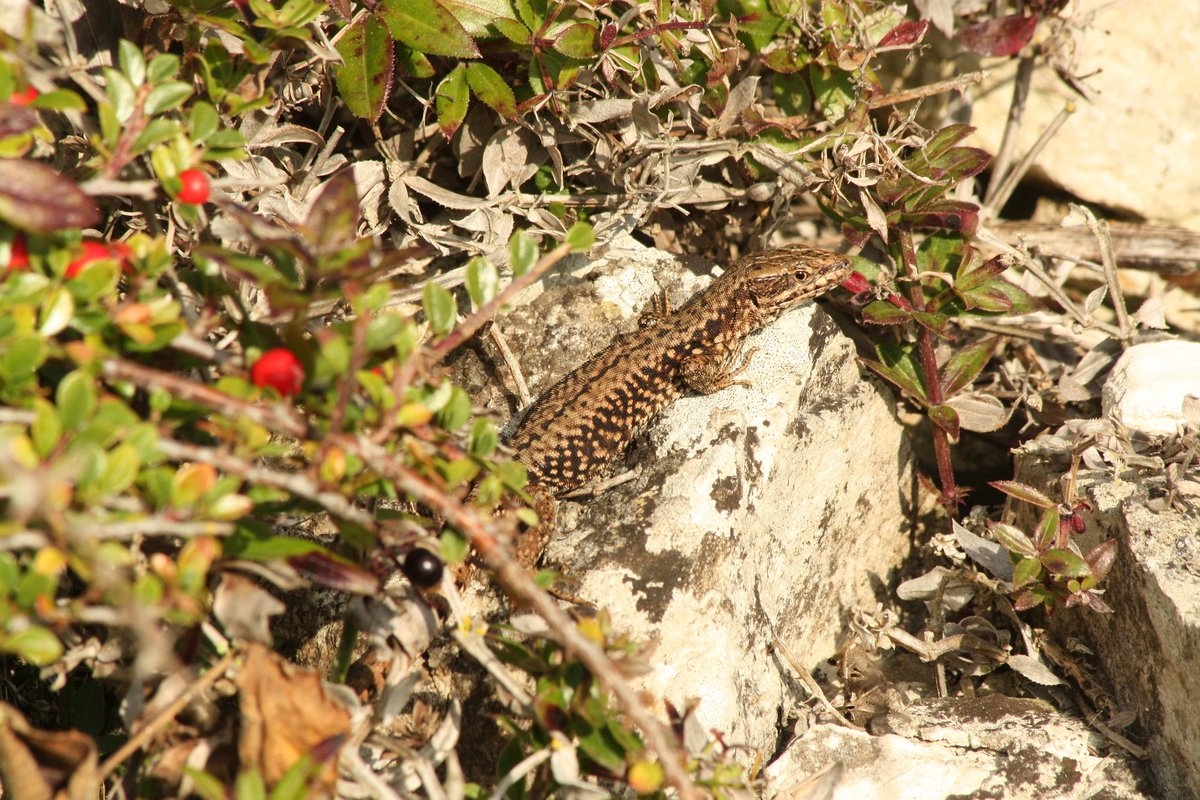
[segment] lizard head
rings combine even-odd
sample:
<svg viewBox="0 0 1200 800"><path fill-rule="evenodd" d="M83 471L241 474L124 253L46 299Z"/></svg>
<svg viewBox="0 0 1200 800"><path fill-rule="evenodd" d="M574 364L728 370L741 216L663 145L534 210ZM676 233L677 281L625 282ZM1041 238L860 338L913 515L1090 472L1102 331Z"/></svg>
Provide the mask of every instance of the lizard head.
<svg viewBox="0 0 1200 800"><path fill-rule="evenodd" d="M741 259L730 271L730 276L741 283L749 301L758 311L764 323L773 320L789 308L829 291L847 278L852 270L850 258L845 255L797 244L753 254Z"/></svg>

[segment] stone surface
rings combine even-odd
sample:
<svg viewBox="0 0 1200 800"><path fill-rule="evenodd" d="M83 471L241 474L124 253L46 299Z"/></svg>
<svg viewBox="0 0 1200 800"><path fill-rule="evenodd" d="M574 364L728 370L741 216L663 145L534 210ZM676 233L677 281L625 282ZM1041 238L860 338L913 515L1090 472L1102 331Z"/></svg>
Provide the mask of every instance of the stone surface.
<svg viewBox="0 0 1200 800"><path fill-rule="evenodd" d="M1104 600L1114 609L1112 614L1095 614L1081 608L1066 609L1054 616L1056 633L1081 637L1093 652L1121 709L1137 711L1139 727L1137 741L1149 750L1151 770L1160 797L1200 798L1200 716L1195 713L1195 700L1200 694L1200 514L1169 507L1162 500L1162 471L1139 472L1081 471L1077 478L1079 495L1093 506L1085 516L1088 530L1079 543L1084 552L1105 539L1115 538L1119 545L1117 560L1104 585ZM1018 458L1018 479L1055 494L1068 463L1023 455Z"/></svg>
<svg viewBox="0 0 1200 800"><path fill-rule="evenodd" d="M912 734L873 736L858 730L826 724L815 726L791 742L780 756L766 768L768 798L854 800L933 800L961 798L1064 800L1083 797L1144 798L1127 755L1097 756L1095 750L1104 745L1082 722L1066 718L1041 701L991 695L972 699L928 700L905 708ZM827 794L803 794L799 788L816 773L834 767Z"/></svg>
<svg viewBox="0 0 1200 800"><path fill-rule="evenodd" d="M1132 346L1124 352L1105 381L1102 397L1104 415L1117 421L1127 428L1152 436L1173 434L1187 423L1182 407L1186 396L1200 397L1200 343L1177 340L1168 340Z"/></svg>
<svg viewBox="0 0 1200 800"><path fill-rule="evenodd" d="M791 312L750 342L758 350L743 377L751 383L704 397L686 397L667 409L632 447L625 466L639 469L635 478L584 502L560 502L559 535L548 547L547 561L581 582L577 594L610 611L618 629L656 645L651 660L657 668L641 685L681 707L688 698L700 698L700 722L728 733L729 739L773 752L778 743L778 725L794 691L781 657L769 649L775 634L809 667L834 653L846 609L865 602L873 606L911 545L904 532L905 502L901 488L911 484L907 447L889 399L859 373L851 345L824 310L811 304ZM528 308L515 311L502 322L536 394L634 322L661 283L676 305L707 282L672 260L629 244L630 250L611 252L584 277L558 276Z"/></svg>
<svg viewBox="0 0 1200 800"><path fill-rule="evenodd" d="M1096 94L1092 103L1081 99L1046 65L1036 71L1016 154L1021 157L1068 101L1077 109L1036 161L1035 171L1083 200L1123 210L1152 222L1200 228L1200 84L1195 79L1194 54L1200 47L1200 4L1175 0L1144 0L1134 3L1081 0L1068 6L1077 25L1092 16L1093 24L1080 33L1077 47L1081 58L1075 71ZM991 78L971 94L971 124L977 126L977 143L996 153L1010 104L1015 60L989 59L982 66L994 70Z"/></svg>

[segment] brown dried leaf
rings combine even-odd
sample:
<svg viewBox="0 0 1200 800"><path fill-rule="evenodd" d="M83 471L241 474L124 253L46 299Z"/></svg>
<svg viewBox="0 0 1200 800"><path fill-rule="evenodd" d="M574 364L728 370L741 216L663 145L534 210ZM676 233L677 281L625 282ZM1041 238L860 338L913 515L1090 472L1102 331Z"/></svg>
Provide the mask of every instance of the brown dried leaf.
<svg viewBox="0 0 1200 800"><path fill-rule="evenodd" d="M74 183L43 163L27 159L0 159L0 218L23 230L44 233L70 228L83 228L98 224L100 213L93 201Z"/></svg>
<svg viewBox="0 0 1200 800"><path fill-rule="evenodd" d="M302 757L320 747L324 749L332 743L340 748L340 740L350 733L350 715L344 708L328 697L319 674L292 666L263 646L254 643L248 648L246 658L236 678L239 694L240 726L238 753L242 769L257 768L269 786L274 784ZM314 777L311 786L316 796L332 796L336 779L335 758Z"/></svg>
<svg viewBox="0 0 1200 800"><path fill-rule="evenodd" d="M43 731L32 727L18 710L0 702L0 775L6 796L18 800L88 800L96 796L97 749L93 739L78 731Z"/></svg>
<svg viewBox="0 0 1200 800"><path fill-rule="evenodd" d="M213 612L227 634L234 638L270 645L272 641L270 630L270 617L283 613L287 609L283 603L249 579L233 573L225 573L215 592Z"/></svg>

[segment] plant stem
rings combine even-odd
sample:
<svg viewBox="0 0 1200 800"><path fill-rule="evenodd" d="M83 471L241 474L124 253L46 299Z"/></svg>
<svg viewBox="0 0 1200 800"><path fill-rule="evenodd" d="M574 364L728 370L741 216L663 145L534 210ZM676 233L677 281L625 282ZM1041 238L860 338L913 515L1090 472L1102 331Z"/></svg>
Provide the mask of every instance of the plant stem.
<svg viewBox="0 0 1200 800"><path fill-rule="evenodd" d="M939 379L932 333L926 327L917 325L917 350L927 394L927 401L930 407L941 405L944 399ZM956 507L959 501L950 455L950 445L947 433L936 423L932 427L934 449L941 487L941 496L939 500L944 506ZM911 231L905 227L901 227L898 232L902 260L906 274L910 279L909 289L910 301L915 311L921 312L926 309L921 285L917 277L917 259Z"/></svg>

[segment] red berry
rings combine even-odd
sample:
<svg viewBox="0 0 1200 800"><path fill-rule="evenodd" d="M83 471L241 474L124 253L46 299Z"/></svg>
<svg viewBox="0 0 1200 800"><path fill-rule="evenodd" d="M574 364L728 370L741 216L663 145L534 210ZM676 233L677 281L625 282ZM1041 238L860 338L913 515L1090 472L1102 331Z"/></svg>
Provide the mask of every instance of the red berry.
<svg viewBox="0 0 1200 800"><path fill-rule="evenodd" d="M286 348L275 348L264 353L251 367L250 376L253 383L260 387L272 387L285 397L298 393L305 378L305 371L296 356Z"/></svg>
<svg viewBox="0 0 1200 800"><path fill-rule="evenodd" d="M176 196L179 201L188 204L202 204L208 201L210 190L209 178L203 171L193 168L181 172L178 176L182 186Z"/></svg>
<svg viewBox="0 0 1200 800"><path fill-rule="evenodd" d="M10 95L8 101L11 105L27 106L39 97L40 93L33 86L28 86L24 91L13 91Z"/></svg>
<svg viewBox="0 0 1200 800"><path fill-rule="evenodd" d="M10 258L6 269L8 272L24 270L28 270L30 266L27 244L23 236L17 235L11 243Z"/></svg>
<svg viewBox="0 0 1200 800"><path fill-rule="evenodd" d="M74 278L90 263L98 260L115 258L106 243L96 241L86 240L82 242L83 254L69 263L65 275L69 279Z"/></svg>

